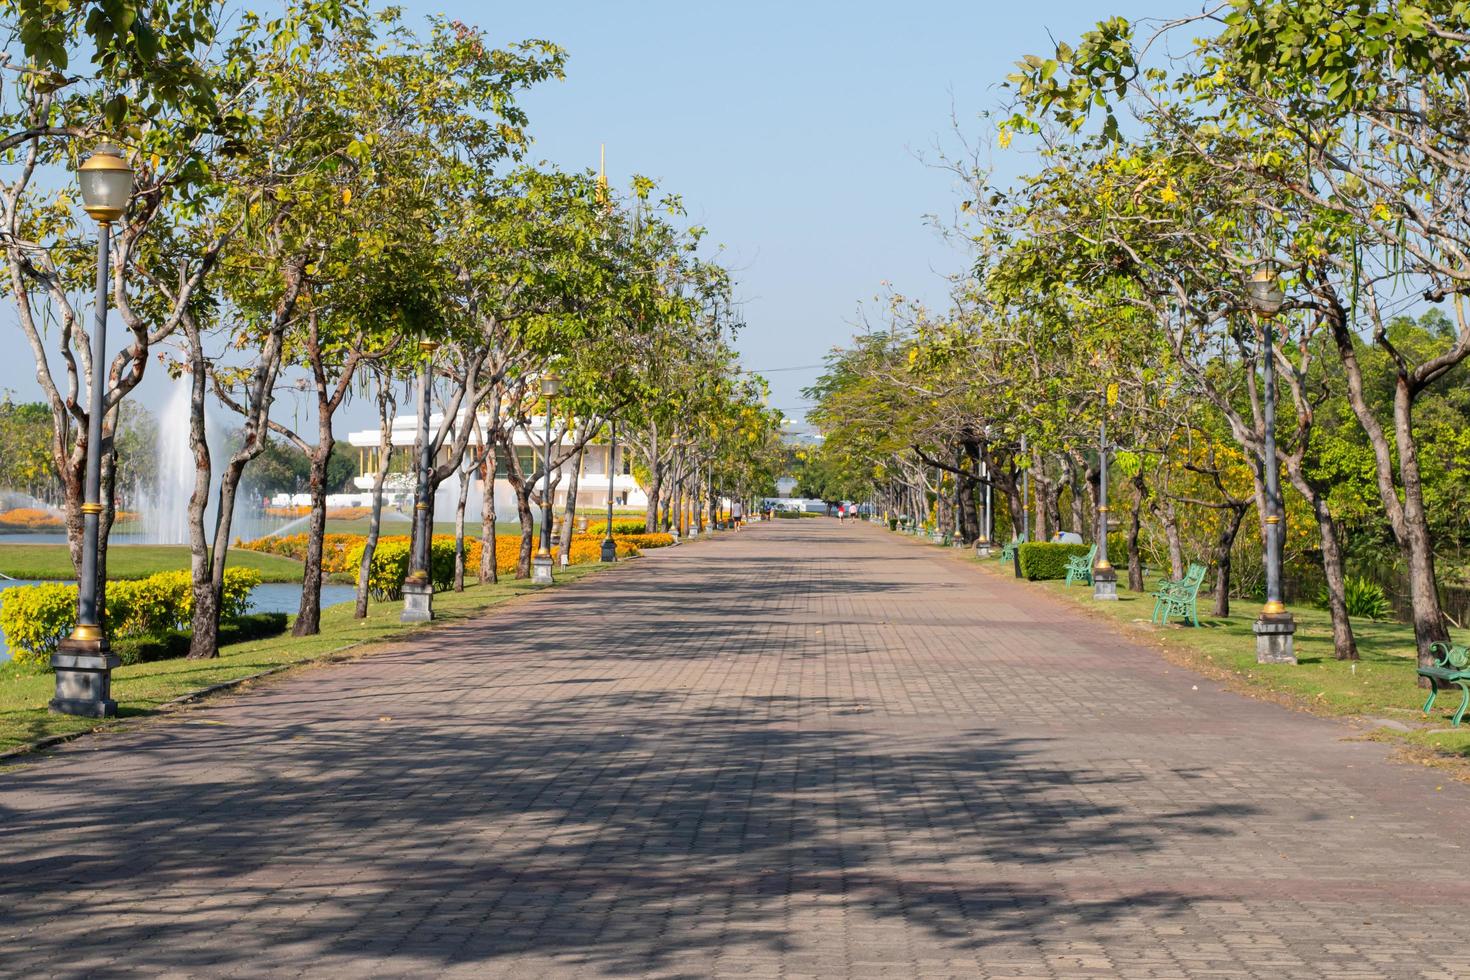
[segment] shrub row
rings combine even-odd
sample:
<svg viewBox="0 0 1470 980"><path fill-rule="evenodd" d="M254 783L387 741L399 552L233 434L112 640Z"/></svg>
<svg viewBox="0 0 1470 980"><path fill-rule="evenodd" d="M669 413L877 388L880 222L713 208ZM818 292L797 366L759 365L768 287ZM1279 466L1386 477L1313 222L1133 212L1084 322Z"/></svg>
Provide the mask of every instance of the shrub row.
<svg viewBox="0 0 1470 980"><path fill-rule="evenodd" d="M1018 553L1022 577L1032 581L1065 578L1068 559L1073 556L1085 556L1091 548L1087 545L1050 543L1027 543L1019 546Z"/></svg>
<svg viewBox="0 0 1470 980"><path fill-rule="evenodd" d="M43 663L76 625L78 588L74 583L46 583L9 588L0 607L0 625L16 663ZM193 598L189 571L162 572L141 580L121 580L107 583L104 615L110 635L119 639L162 634L185 627L192 616ZM260 572L247 568L226 569L220 615L222 623L238 619L248 611L252 590L261 583Z"/></svg>
<svg viewBox="0 0 1470 980"><path fill-rule="evenodd" d="M614 519L613 524L613 535L641 534L646 531L646 522L642 519ZM589 523L586 533L602 536L606 534L607 520L603 520Z"/></svg>
<svg viewBox="0 0 1470 980"><path fill-rule="evenodd" d="M188 630L170 630L160 635L123 638L112 641L112 649L124 665L155 662L161 660L182 658L188 654L191 634ZM279 635L285 631L288 620L288 614L281 612L247 614L230 621L221 621L217 642L221 646Z"/></svg>

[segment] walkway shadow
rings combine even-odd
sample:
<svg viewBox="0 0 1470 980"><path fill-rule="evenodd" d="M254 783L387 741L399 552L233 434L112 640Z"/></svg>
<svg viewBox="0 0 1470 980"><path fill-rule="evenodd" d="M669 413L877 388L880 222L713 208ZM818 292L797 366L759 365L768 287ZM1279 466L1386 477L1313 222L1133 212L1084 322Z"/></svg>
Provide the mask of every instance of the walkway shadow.
<svg viewBox="0 0 1470 980"><path fill-rule="evenodd" d="M1040 932L1070 899L1044 876L1027 872L1118 853L1137 859L1169 840L1225 836L1252 808L1224 805L1150 813L1097 803L1101 788L1131 779L1051 762L1043 744L980 728L948 747L857 732L787 728L813 706L811 699L742 696L691 709L675 692L573 696L531 718L468 716L430 728L365 723L331 703L319 703L323 723L267 731L189 726L190 754L221 761L213 781L169 780L175 733L152 735L115 754L118 762L154 767L161 777L143 782L122 771L93 779L86 790L103 808L65 807L76 791L65 765L27 772L23 790L41 805L8 809L0 859L0 954L21 935L32 944L59 920L87 922L63 955L126 949L136 970L258 968L277 947L311 948L320 964L376 952L389 970L492 962L517 953L579 954L605 974L642 973L743 943L779 950L793 941L786 927L787 896L827 894L855 897L872 917L907 922L960 949ZM1181 911L1188 896L1151 890L1071 906L1099 926L1148 906L1158 916ZM34 848L42 836L68 845Z"/></svg>

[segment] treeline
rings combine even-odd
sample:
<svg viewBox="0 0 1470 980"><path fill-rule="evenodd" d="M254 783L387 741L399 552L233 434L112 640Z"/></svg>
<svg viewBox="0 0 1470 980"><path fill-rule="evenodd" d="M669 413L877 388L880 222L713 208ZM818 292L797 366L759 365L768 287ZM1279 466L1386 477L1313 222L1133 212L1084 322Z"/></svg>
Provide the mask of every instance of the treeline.
<svg viewBox="0 0 1470 980"><path fill-rule="evenodd" d="M1390 563L1404 574L1421 663L1449 625L1439 586L1465 579L1470 530L1469 262L1470 14L1449 0L1336 4L1315 0L1238 0L1144 36L1122 18L1107 20L1077 42L1018 62L998 127L983 135L999 153L1026 154L1028 174L1012 184L995 181L978 152L952 164L965 189L953 232L974 251L971 272L955 282L953 307L938 312L893 296L886 323L837 354L812 392L825 435L823 472L855 498L874 493L890 508L927 511L933 500L968 542L978 535L977 503L986 484L997 494L998 535L1020 528L1029 505L1034 537L1065 527L1097 539L1100 425L1109 426L1112 530L1121 537L1131 587L1140 588L1146 559L1180 574L1188 557L1211 560L1220 612L1234 593L1255 591L1267 517L1284 514L1287 570L1313 568L1332 618L1337 656L1358 656L1345 597L1350 569ZM1284 496L1272 501L1265 471L1270 407ZM1268 405L1264 367L1274 367L1276 404Z"/></svg>
<svg viewBox="0 0 1470 980"><path fill-rule="evenodd" d="M532 160L523 92L563 77L567 53L545 39L498 44L478 28L437 16L412 24L398 8L375 9L355 0L291 0L269 15L233 11L203 0L6 7L7 98L0 110L0 206L9 295L36 367L53 433L50 451L79 564L89 388L104 385L101 581L121 472L117 436L129 395L151 370L187 387L195 481L188 514L193 598L191 657L214 656L235 500L272 443L292 446L307 458L306 487L314 502L298 634L318 630L326 492L333 486L334 420L349 399L369 399L386 426L398 409L397 388L424 368L438 424L413 456L433 461L416 502L430 508L439 485L551 413L554 468L569 463L612 426L641 454L653 493L649 517L669 520L712 493L747 494L769 479L778 420L762 406L762 383L738 371L730 342L737 325L727 271L705 254L702 229L687 222L679 198L640 176L620 193L591 172L566 172ZM131 201L112 231L110 313L122 343L102 366L91 361L91 314L76 303L95 277L96 226L79 210L74 172L103 139L118 146L135 173ZM522 515L525 569L545 458L527 469L506 452ZM210 447L204 417L233 412L238 438ZM275 408L288 389L308 422L304 427ZM563 394L547 403L541 380L559 375Z"/></svg>

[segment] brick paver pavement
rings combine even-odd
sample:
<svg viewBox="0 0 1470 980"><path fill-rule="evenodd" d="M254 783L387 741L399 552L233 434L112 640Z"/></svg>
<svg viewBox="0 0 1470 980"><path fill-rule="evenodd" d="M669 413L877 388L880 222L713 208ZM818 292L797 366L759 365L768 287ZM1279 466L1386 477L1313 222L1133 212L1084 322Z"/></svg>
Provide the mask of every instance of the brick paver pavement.
<svg viewBox="0 0 1470 980"><path fill-rule="evenodd" d="M309 976L1196 977L1333 978L1470 976L1464 837L1470 792L1433 771L1387 762L1387 750L1344 727L1229 694L1030 589L868 526L789 520L658 555L367 659L300 674L132 733L86 739L0 777L0 972L17 976Z"/></svg>

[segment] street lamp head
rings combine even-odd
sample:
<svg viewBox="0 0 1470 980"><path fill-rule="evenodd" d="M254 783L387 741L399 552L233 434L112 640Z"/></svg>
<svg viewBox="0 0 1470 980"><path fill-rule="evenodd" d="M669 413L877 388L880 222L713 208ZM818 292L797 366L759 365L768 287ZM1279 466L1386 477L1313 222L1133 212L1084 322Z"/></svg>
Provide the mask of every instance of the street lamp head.
<svg viewBox="0 0 1470 980"><path fill-rule="evenodd" d="M552 398L558 396L561 392L561 380L555 372L549 370L541 379L541 391L543 395L548 398Z"/></svg>
<svg viewBox="0 0 1470 980"><path fill-rule="evenodd" d="M1268 263L1262 263L1255 269L1247 283L1248 296L1251 307L1258 314L1268 317L1274 316L1281 308L1284 303L1284 294L1281 288L1273 266Z"/></svg>
<svg viewBox="0 0 1470 980"><path fill-rule="evenodd" d="M418 342L419 351L426 356L432 356L436 351L439 345L436 341L425 339Z"/></svg>
<svg viewBox="0 0 1470 980"><path fill-rule="evenodd" d="M118 220L124 213L133 190L133 171L119 148L110 143L104 142L99 144L79 167L78 178L85 211L100 223L109 223Z"/></svg>

